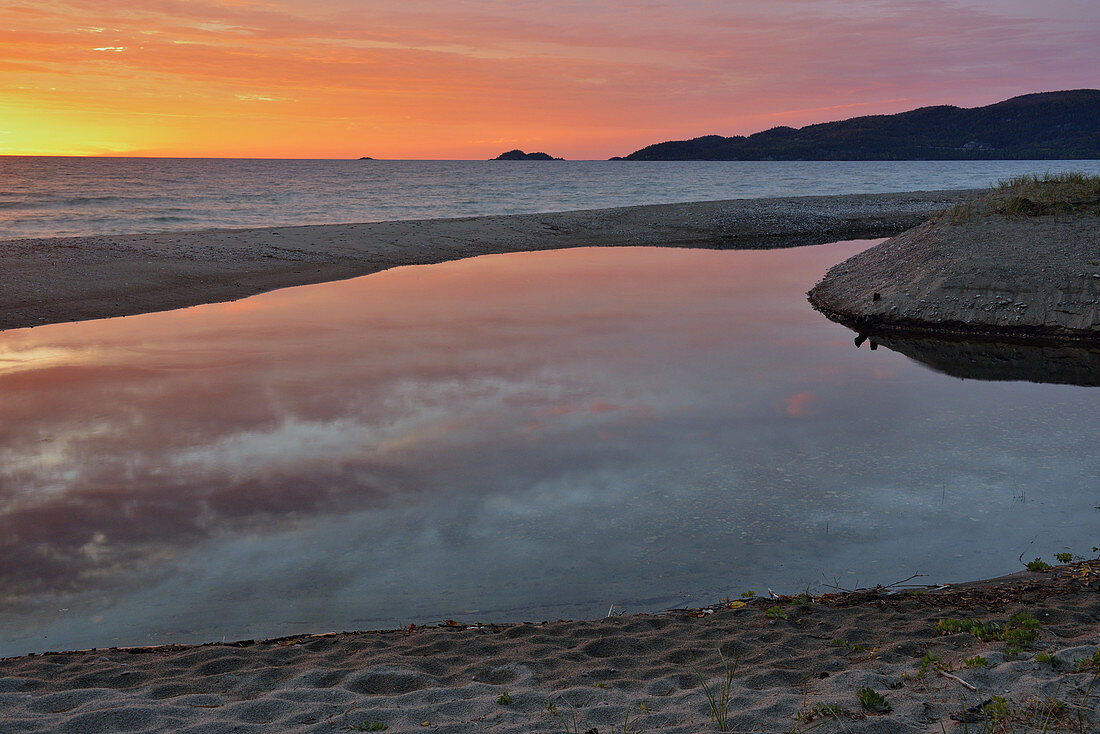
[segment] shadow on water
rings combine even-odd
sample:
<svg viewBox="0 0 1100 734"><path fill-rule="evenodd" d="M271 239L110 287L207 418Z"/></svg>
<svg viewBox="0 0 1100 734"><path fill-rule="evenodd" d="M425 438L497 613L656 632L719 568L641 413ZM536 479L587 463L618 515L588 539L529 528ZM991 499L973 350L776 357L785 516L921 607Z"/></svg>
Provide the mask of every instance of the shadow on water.
<svg viewBox="0 0 1100 734"><path fill-rule="evenodd" d="M880 345L949 376L986 381L1021 381L1094 387L1100 385L1100 344L1077 344L1055 345L1051 344L927 336L912 336L884 333L866 334L857 332L854 345L858 348L866 341L872 350Z"/></svg>

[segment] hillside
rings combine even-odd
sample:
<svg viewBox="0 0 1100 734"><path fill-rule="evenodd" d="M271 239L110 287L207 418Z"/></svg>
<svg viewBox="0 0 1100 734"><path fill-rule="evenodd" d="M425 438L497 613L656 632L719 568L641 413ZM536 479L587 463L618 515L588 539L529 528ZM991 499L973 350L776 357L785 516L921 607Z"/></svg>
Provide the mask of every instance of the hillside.
<svg viewBox="0 0 1100 734"><path fill-rule="evenodd" d="M1100 90L1088 89L1023 95L984 107L931 106L892 115L865 116L799 128L777 127L748 136L724 137L717 135L654 144L625 156L625 160L952 160L983 159L1100 159Z"/></svg>

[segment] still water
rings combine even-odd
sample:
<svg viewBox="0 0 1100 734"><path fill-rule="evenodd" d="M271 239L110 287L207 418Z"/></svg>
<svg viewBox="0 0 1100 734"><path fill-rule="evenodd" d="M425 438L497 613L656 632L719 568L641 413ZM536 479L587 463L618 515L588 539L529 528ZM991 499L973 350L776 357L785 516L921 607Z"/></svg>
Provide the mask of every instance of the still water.
<svg viewBox="0 0 1100 734"><path fill-rule="evenodd" d="M929 582L959 581L1017 570L1020 558L1090 551L1098 528L1100 389L1072 385L962 379L935 371L890 349L855 349L851 333L810 310L803 293L830 267L870 242L767 251L589 249L495 256L389 271L350 281L283 290L241 301L164 313L0 332L0 655L93 646L203 641L435 622L573 618L704 604L744 590L794 592L830 581L848 587L892 582L918 572Z"/></svg>

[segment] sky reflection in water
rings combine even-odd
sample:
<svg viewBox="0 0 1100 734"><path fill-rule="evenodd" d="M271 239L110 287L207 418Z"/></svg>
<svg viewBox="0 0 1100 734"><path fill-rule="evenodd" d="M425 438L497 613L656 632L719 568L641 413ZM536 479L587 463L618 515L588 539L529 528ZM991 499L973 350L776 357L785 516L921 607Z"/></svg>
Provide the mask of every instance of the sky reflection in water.
<svg viewBox="0 0 1100 734"><path fill-rule="evenodd" d="M452 618L483 621L599 616L612 604L633 611L702 604L746 589L796 591L824 580L871 585L922 572L938 582L1014 571L1017 557L1090 550L1098 523L1100 392L1092 388L963 380L936 373L886 349L854 349L850 332L812 312L802 294L826 269L869 243L847 243L782 251L584 250L500 256L395 270L352 281L286 290L232 303L143 316L0 333L0 654L90 646L263 637L297 632L394 626Z"/></svg>

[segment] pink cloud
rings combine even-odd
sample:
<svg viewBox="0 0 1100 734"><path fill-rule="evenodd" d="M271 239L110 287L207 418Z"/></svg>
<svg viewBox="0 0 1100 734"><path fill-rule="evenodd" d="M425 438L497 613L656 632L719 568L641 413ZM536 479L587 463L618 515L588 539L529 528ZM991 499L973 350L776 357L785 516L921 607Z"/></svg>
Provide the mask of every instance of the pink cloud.
<svg viewBox="0 0 1100 734"><path fill-rule="evenodd" d="M358 152L366 129L379 139L370 147L386 155L431 155L428 148L412 149L410 141L430 139L453 155L479 157L498 150L500 140L537 141L568 157L607 157L656 141L712 133L747 133L778 124L800 125L862 114L890 113L928 104L982 105L1024 92L1093 86L1099 61L1100 5L1057 0L1044 3L886 0L863 4L777 0L765 4L719 3L691 0L674 3L611 1L564 3L488 0L458 4L436 0L411 0L399 4L347 0L199 2L147 0L136 5L116 0L15 0L0 11L0 66L16 74L25 105L41 107L40 90L55 89L50 108L125 114L142 104L179 115L201 103L203 120L181 129L176 138L207 139L241 113L238 95L279 97L278 107L262 113L274 140L301 140L295 132L319 119L340 120L324 136ZM93 47L126 47L125 53L96 53Z"/></svg>
<svg viewBox="0 0 1100 734"><path fill-rule="evenodd" d="M790 417L801 418L806 417L810 414L812 405L815 401L815 396L809 392L801 392L790 396L785 399L785 411Z"/></svg>

